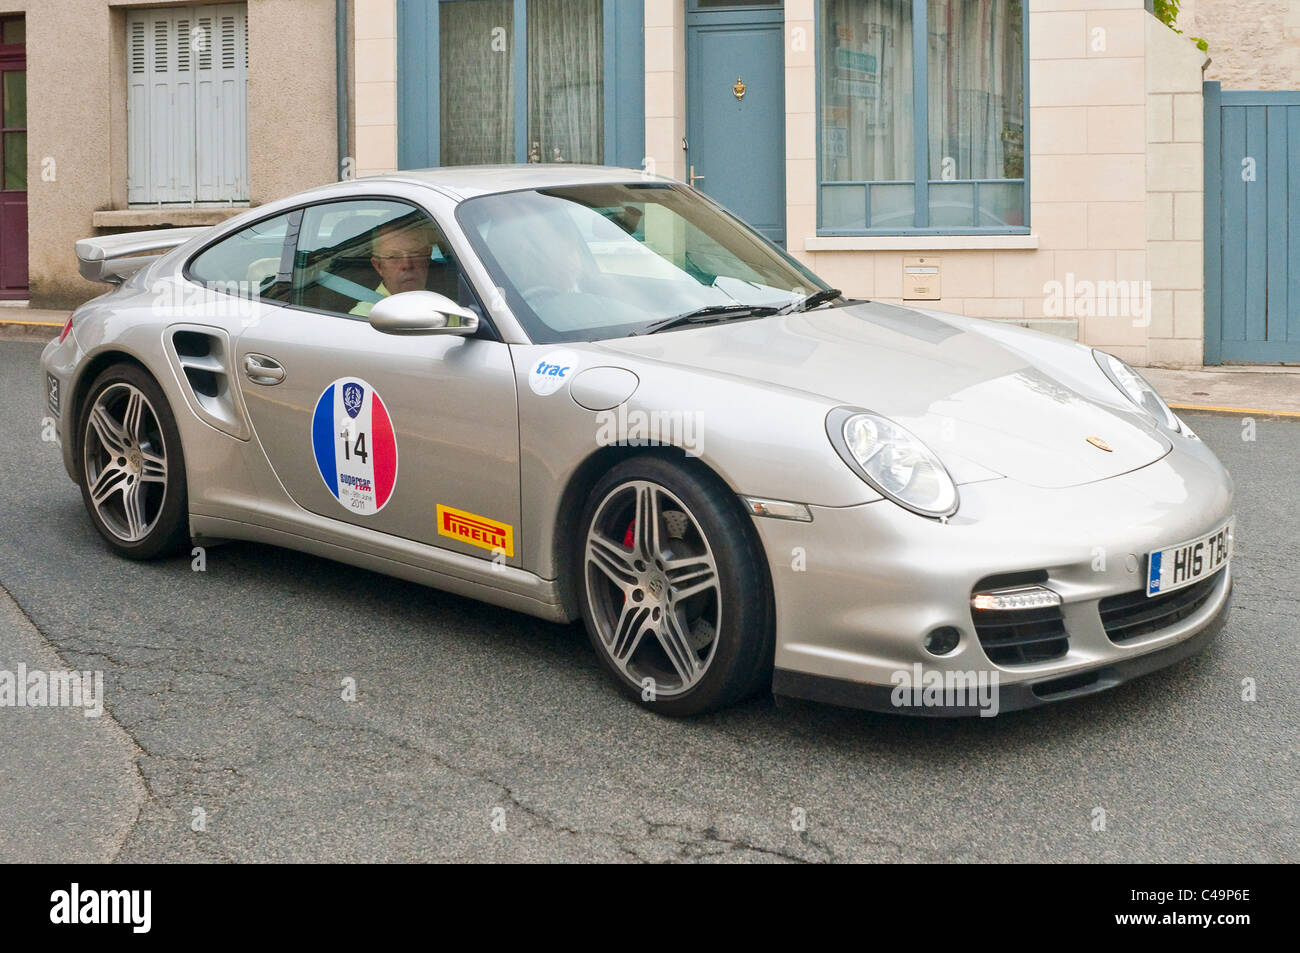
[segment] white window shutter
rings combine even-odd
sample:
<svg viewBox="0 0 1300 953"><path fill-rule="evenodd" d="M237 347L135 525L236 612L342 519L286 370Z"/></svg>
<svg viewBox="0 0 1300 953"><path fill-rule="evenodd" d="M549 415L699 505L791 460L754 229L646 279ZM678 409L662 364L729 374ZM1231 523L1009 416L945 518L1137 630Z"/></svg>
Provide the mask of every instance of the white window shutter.
<svg viewBox="0 0 1300 953"><path fill-rule="evenodd" d="M131 11L128 15L127 33L128 129L128 203L142 203L152 201L152 181L149 174L152 153L149 132L151 74L151 61L147 40L150 14L146 11Z"/></svg>
<svg viewBox="0 0 1300 953"><path fill-rule="evenodd" d="M150 150L149 162L151 187L150 201L158 202L177 202L179 169L176 160L175 114L178 106L173 73L174 52L172 39L174 15L169 11L157 10L151 12L148 19L147 41L150 63L150 110L147 121Z"/></svg>
<svg viewBox="0 0 1300 953"><path fill-rule="evenodd" d="M129 11L127 20L128 130L128 200L133 203L186 203L248 200L246 99L247 95L247 6L243 3Z"/></svg>
<svg viewBox="0 0 1300 953"><path fill-rule="evenodd" d="M198 177L200 201L247 201L247 126L246 122L247 78L246 35L247 27L246 6L242 4L224 4L217 6L200 8L200 15L211 19L211 51L200 61L199 80Z"/></svg>
<svg viewBox="0 0 1300 953"><path fill-rule="evenodd" d="M173 41L172 82L174 110L171 119L171 133L173 137L173 158L175 174L175 186L171 202L194 202L197 196L195 165L195 121L196 117L194 57L197 35L192 32L194 27L192 11L182 8L172 12Z"/></svg>

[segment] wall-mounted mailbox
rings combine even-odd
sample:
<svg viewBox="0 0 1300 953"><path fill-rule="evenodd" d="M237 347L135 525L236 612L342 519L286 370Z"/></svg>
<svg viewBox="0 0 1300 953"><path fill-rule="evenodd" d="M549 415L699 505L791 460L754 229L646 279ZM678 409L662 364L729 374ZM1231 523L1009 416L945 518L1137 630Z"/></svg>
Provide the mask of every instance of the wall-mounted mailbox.
<svg viewBox="0 0 1300 953"><path fill-rule="evenodd" d="M903 261L903 300L940 300L940 259L932 256L924 257L905 257Z"/></svg>

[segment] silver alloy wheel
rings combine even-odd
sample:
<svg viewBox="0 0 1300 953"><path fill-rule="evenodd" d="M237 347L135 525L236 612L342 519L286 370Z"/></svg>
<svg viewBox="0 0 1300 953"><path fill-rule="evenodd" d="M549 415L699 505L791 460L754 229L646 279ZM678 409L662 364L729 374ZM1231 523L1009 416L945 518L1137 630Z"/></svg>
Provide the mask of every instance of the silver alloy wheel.
<svg viewBox="0 0 1300 953"><path fill-rule="evenodd" d="M115 536L127 543L139 542L149 534L161 515L167 480L166 448L156 413L143 392L129 383L117 382L105 388L96 398L87 416L83 444L84 472L92 505L104 526Z"/></svg>
<svg viewBox="0 0 1300 953"><path fill-rule="evenodd" d="M674 696L689 690L704 676L714 655L721 623L722 597L716 561L701 527L681 500L662 486L646 481L631 481L613 488L598 505L586 538L584 566L587 599L599 638L611 662L630 680L643 688L651 685L656 696Z"/></svg>

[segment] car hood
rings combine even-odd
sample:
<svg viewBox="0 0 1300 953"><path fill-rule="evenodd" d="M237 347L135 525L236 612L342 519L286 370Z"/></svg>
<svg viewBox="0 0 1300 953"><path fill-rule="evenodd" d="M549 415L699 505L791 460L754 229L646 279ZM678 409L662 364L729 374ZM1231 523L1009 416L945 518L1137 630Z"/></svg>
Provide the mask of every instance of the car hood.
<svg viewBox="0 0 1300 953"><path fill-rule="evenodd" d="M741 320L645 336L602 341L600 348L710 374L819 395L834 404L858 407L887 416L912 431L938 453L959 483L1004 476L1043 488L1066 487L1108 478L1148 465L1166 455L1173 445L1121 398L1113 405L1071 384L1045 360L979 332L979 323L870 302L755 320ZM1114 388L1096 368L1096 386L1101 392ZM1089 442L1089 437L1099 439L1109 451Z"/></svg>

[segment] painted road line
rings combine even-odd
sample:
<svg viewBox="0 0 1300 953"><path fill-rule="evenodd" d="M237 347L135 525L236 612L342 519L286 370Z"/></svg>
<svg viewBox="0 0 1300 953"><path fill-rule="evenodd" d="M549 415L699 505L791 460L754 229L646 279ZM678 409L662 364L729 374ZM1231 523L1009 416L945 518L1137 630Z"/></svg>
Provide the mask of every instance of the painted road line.
<svg viewBox="0 0 1300 953"><path fill-rule="evenodd" d="M1300 418L1300 412L1292 411L1273 410L1254 408L1243 408L1193 404L1175 403L1170 402L1169 406L1176 410L1185 410L1234 415L1261 416L1279 416Z"/></svg>

